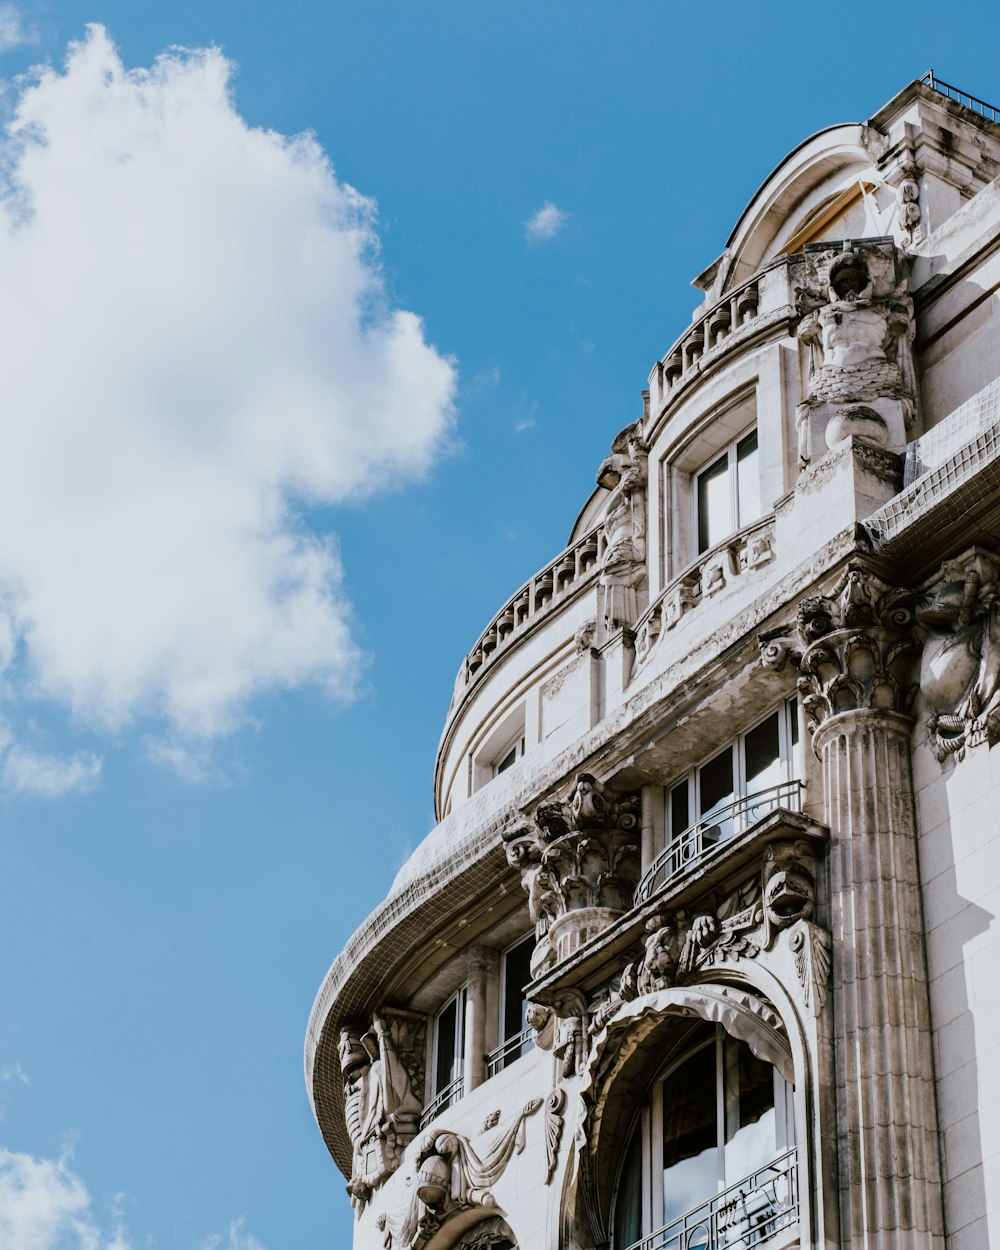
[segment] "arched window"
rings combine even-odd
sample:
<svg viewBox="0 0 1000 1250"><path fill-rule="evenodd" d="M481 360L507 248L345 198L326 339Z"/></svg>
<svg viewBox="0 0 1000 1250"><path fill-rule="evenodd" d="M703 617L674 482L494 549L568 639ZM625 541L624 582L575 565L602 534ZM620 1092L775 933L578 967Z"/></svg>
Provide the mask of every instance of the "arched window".
<svg viewBox="0 0 1000 1250"><path fill-rule="evenodd" d="M776 1069L719 1026L705 1024L688 1031L681 1047L654 1082L637 1118L622 1163L613 1208L614 1250L630 1250L641 1243L642 1250L746 1250L765 1247L771 1236L796 1221L792 1089Z"/></svg>

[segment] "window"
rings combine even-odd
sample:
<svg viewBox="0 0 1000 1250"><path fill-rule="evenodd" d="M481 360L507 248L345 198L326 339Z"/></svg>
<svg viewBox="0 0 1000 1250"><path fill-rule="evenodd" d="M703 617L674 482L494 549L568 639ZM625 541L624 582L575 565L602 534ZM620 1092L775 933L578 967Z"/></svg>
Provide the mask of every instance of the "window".
<svg viewBox="0 0 1000 1250"><path fill-rule="evenodd" d="M778 1228L788 1227L798 1217L793 1202L795 1191L794 1164L785 1153L795 1144L791 1087L771 1065L756 1057L747 1045L728 1034L721 1026L704 1024L694 1029L683 1052L654 1084L626 1150L616 1190L613 1216L614 1250L626 1250L656 1230L656 1240L649 1244L704 1250L709 1246L758 1246ZM728 1189L733 1191L731 1201L719 1197Z"/></svg>
<svg viewBox="0 0 1000 1250"><path fill-rule="evenodd" d="M731 534L758 519L762 514L760 490L757 430L753 429L734 441L715 459L695 475L695 530L699 554L721 542Z"/></svg>
<svg viewBox="0 0 1000 1250"><path fill-rule="evenodd" d="M792 699L668 789L666 809L668 846L686 838L696 840L699 844L688 848L688 858L748 827L777 806L788 806L797 799L797 787L789 786L802 774L799 753L797 704Z"/></svg>
<svg viewBox="0 0 1000 1250"><path fill-rule="evenodd" d="M532 980L530 961L535 945L535 938L532 934L503 953L501 963L500 1006L500 1044L488 1057L488 1075L493 1076L528 1051L532 1047L531 1032L526 1019L527 1001L524 995L524 987Z"/></svg>
<svg viewBox="0 0 1000 1250"><path fill-rule="evenodd" d="M463 987L439 1012L434 1021L432 1069L432 1099L425 1109L421 1119L422 1127L462 1096L463 1088L466 992Z"/></svg>
<svg viewBox="0 0 1000 1250"><path fill-rule="evenodd" d="M508 769L524 754L525 740L522 731L507 747L503 748L500 756L493 765L493 775L497 776Z"/></svg>

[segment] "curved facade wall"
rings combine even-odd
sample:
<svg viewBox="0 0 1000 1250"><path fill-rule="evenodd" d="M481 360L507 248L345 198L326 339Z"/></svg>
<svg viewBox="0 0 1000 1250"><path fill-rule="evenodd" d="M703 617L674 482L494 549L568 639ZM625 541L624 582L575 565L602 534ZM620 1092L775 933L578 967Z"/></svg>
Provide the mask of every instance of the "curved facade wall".
<svg viewBox="0 0 1000 1250"><path fill-rule="evenodd" d="M1000 125L932 80L911 84L866 124L830 127L798 147L759 188L720 256L697 280L706 298L690 324L652 369L638 419L615 437L568 546L503 604L461 664L436 763L438 823L332 966L313 1008L306 1044L306 1082L320 1128L356 1209L356 1250L719 1248L985 1246L1000 1235L1000 1135L983 1109L1000 1094L988 1056L1000 1014L990 970L1000 901L1000 795L994 747L1000 723Z"/></svg>

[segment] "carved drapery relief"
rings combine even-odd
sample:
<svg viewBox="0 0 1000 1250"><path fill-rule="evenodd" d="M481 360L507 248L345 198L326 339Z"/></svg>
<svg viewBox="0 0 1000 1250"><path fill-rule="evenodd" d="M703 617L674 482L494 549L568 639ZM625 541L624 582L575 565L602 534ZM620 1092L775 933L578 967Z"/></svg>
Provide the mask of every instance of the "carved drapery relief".
<svg viewBox="0 0 1000 1250"><path fill-rule="evenodd" d="M604 515L603 527L605 543L600 579L602 591L604 628L608 633L621 626L632 626L638 618L639 610L637 591L646 577L646 450L641 431L641 422L637 422L620 433L612 444L612 454L601 465L597 475L598 485L611 491Z"/></svg>
<svg viewBox="0 0 1000 1250"><path fill-rule="evenodd" d="M369 1030L342 1029L339 1050L344 1089L345 1121L353 1149L352 1172L347 1188L356 1209L361 1210L374 1191L398 1166L405 1148L417 1132L422 1103L414 1091L423 1089L424 1019L410 1013L384 1012L374 1017Z"/></svg>
<svg viewBox="0 0 1000 1250"><path fill-rule="evenodd" d="M465 1135L438 1128L427 1134L418 1144L414 1162L415 1174L410 1180L414 1191L403 1211L389 1211L379 1214L377 1225L383 1233L385 1250L420 1250L452 1215L476 1206L487 1207L496 1205L491 1190L502 1176L513 1156L523 1150L525 1143L525 1121L541 1108L544 1100L534 1099L525 1104L515 1119L480 1155Z"/></svg>
<svg viewBox="0 0 1000 1250"><path fill-rule="evenodd" d="M807 284L796 289L796 305L800 318L797 333L807 357L806 395L798 410L800 464L805 465L824 450L812 444L821 435L829 448L853 434L879 446L901 451L916 413L917 393L912 347L915 330L913 304L904 279L897 280L894 252L884 244L845 244L840 252L825 252L808 259Z"/></svg>
<svg viewBox="0 0 1000 1250"><path fill-rule="evenodd" d="M923 603L916 610L917 619L927 631L921 662L920 689L930 712L929 735L939 761L952 755L961 760L967 747L1000 741L1000 588L997 559L975 549L954 560L947 561L928 587Z"/></svg>
<svg viewBox="0 0 1000 1250"><path fill-rule="evenodd" d="M521 872L522 884L529 896L529 913L536 929L536 947L532 960L533 976L570 953L632 905L639 874L639 794L616 795L608 791L590 774L579 774L568 800L540 805L533 819L503 833L508 861Z"/></svg>
<svg viewBox="0 0 1000 1250"><path fill-rule="evenodd" d="M798 686L810 728L814 730L828 718L841 712L860 708L907 713L916 690L915 663L919 648L913 632L915 591L892 588L857 563L851 563L829 596L813 596L801 602L792 636L765 635L760 639L763 666L779 670L790 660L800 668Z"/></svg>

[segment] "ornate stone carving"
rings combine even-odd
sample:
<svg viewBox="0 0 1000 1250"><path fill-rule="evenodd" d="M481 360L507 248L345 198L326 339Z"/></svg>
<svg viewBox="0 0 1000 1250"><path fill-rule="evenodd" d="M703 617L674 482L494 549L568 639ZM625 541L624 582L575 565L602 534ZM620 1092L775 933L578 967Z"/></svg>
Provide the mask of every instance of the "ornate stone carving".
<svg viewBox="0 0 1000 1250"><path fill-rule="evenodd" d="M345 1121L353 1149L352 1173L347 1188L354 1206L360 1211L371 1197L372 1191L397 1169L404 1150L417 1131L422 1104L413 1089L423 1089L424 1020L410 1013L385 1012L373 1018L371 1028L363 1033L346 1028L341 1031L339 1052L344 1086Z"/></svg>
<svg viewBox="0 0 1000 1250"><path fill-rule="evenodd" d="M913 634L915 592L888 586L856 561L849 566L829 596L810 597L799 605L795 636L784 638L768 635L760 637L762 662L769 668L779 668L790 660L800 668L799 689L811 730L839 712L861 708L906 713L915 692L915 661L919 648Z"/></svg>
<svg viewBox="0 0 1000 1250"><path fill-rule="evenodd" d="M533 1099L526 1104L510 1126L480 1156L465 1135L438 1128L424 1136L417 1146L413 1194L402 1213L384 1212L378 1217L377 1226L385 1234L383 1243L387 1250L421 1250L451 1215L475 1206L490 1207L496 1204L490 1189L501 1177L514 1154L522 1152L525 1142L525 1121L542 1107L543 1099Z"/></svg>
<svg viewBox="0 0 1000 1250"><path fill-rule="evenodd" d="M584 941L600 931L631 906L639 874L639 794L616 795L608 791L590 774L579 774L568 800L544 804L537 809L534 820L510 829L503 835L508 861L520 870L523 886L529 897L529 913L536 928L537 945L531 962L534 976L556 961L564 959Z"/></svg>
<svg viewBox="0 0 1000 1250"><path fill-rule="evenodd" d="M604 625L607 631L634 624L639 614L637 592L646 575L646 449L641 432L641 422L636 422L621 432L612 443L612 454L602 464L597 475L597 484L611 491L603 520L604 550L600 579L603 596Z"/></svg>
<svg viewBox="0 0 1000 1250"><path fill-rule="evenodd" d="M529 1002L526 1006L526 1021L532 1032L532 1039L535 1046L544 1050L551 1050L555 1039L555 1027L556 1017L552 1009L539 1003Z"/></svg>
<svg viewBox="0 0 1000 1250"><path fill-rule="evenodd" d="M564 1124L563 1112L566 1100L565 1092L557 1087L551 1091L545 1102L546 1173L545 1184L550 1184L556 1169Z"/></svg>
<svg viewBox="0 0 1000 1250"><path fill-rule="evenodd" d="M960 760L968 747L1000 740L1000 587L997 560L976 549L944 564L930 586L923 604L917 608L916 617L929 633L921 656L920 689L931 714L928 729L937 758L942 761L952 754Z"/></svg>
<svg viewBox="0 0 1000 1250"><path fill-rule="evenodd" d="M812 285L796 288L796 302L800 317L797 334L807 353L808 373L806 395L798 410L800 461L804 464L813 459L813 433L823 434L828 448L853 434L877 445L901 451L916 411L916 385L912 354L914 332L913 305L904 279L897 280L895 255L882 244L843 244L843 251L823 253L813 259Z"/></svg>

